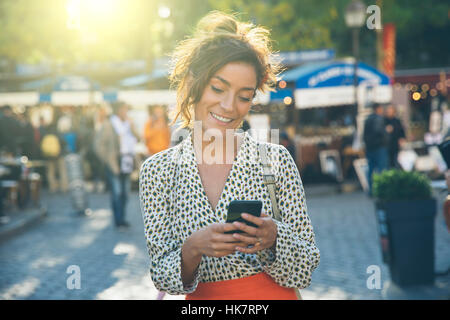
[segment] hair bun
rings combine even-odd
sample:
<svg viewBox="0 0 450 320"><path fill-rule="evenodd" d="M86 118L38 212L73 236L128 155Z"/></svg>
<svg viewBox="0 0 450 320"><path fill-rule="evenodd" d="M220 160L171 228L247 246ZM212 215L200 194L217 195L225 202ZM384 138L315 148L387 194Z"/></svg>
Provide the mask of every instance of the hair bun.
<svg viewBox="0 0 450 320"><path fill-rule="evenodd" d="M211 33L225 33L238 34L238 22L234 16L217 11L214 11L209 14L201 19L198 23L197 27L200 32Z"/></svg>

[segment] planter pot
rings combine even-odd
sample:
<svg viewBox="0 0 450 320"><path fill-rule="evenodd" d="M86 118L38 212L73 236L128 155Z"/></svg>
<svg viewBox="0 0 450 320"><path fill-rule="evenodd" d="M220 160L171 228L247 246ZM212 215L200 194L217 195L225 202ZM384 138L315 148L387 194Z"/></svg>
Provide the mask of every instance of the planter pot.
<svg viewBox="0 0 450 320"><path fill-rule="evenodd" d="M376 201L376 213L379 229L383 260L389 266L392 282L400 286L419 285L424 285L433 284L434 280L434 221L436 213L436 199L429 200L397 201L388 202Z"/></svg>

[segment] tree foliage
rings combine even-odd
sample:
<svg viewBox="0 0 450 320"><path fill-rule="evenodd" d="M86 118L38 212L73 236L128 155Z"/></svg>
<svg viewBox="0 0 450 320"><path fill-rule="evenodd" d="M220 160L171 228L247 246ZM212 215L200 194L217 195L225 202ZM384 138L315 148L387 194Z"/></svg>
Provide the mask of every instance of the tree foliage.
<svg viewBox="0 0 450 320"><path fill-rule="evenodd" d="M151 60L172 50L176 43L190 33L195 24L204 14L214 9L238 13L243 19L247 19L271 29L275 50L285 51L324 48L335 48L339 57L352 55L351 34L344 21L345 8L351 0L265 0L257 1L235 0L122 0L96 1L78 0L84 3L103 2L105 6L114 3L118 6L114 15L108 16L100 14L89 16L84 9L81 19L81 27L77 29L68 28L67 0L1 0L0 5L0 59L15 62L38 63L47 61L53 63L66 63L100 61L117 61L135 59L144 59ZM404 68L449 65L449 41L446 41L450 32L448 0L385 0L371 1L365 0L366 4L382 4L381 12L383 23L394 22L397 28L397 67ZM361 59L374 65L376 56L375 43L375 32L364 27L360 31ZM171 16L164 20L158 16L158 7L161 3L171 8Z"/></svg>

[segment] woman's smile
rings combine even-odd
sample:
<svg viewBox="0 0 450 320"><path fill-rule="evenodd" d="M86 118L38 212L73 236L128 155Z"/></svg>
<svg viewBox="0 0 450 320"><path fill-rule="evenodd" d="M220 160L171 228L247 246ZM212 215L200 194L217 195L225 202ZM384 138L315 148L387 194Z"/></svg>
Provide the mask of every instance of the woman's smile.
<svg viewBox="0 0 450 320"><path fill-rule="evenodd" d="M210 115L216 120L217 120L218 124L221 124L226 125L233 121L234 119L221 116L215 113L211 112L210 111Z"/></svg>

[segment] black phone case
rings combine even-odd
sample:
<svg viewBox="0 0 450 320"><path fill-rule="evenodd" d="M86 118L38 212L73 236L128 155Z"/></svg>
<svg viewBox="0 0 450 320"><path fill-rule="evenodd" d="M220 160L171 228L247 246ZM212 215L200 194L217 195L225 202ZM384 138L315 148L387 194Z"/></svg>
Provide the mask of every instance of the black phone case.
<svg viewBox="0 0 450 320"><path fill-rule="evenodd" d="M241 222L253 227L258 227L252 223L247 221L241 217L241 213L247 213L260 218L262 207L262 202L258 200L234 200L229 203L227 217L226 223L231 223L236 221ZM235 233L244 233L238 229L237 231L224 232L228 234Z"/></svg>

